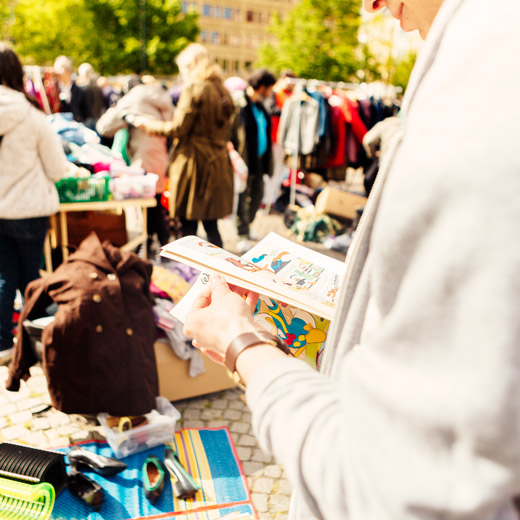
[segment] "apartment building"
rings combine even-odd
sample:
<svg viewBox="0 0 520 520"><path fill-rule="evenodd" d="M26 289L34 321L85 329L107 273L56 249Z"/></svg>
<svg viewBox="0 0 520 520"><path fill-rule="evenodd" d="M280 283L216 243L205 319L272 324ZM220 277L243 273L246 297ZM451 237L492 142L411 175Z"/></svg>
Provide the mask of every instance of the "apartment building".
<svg viewBox="0 0 520 520"><path fill-rule="evenodd" d="M273 12L277 12L283 17L299 0L189 0L180 2L184 13L194 9L199 15L199 25L201 30L198 41L206 46L211 56L222 68L226 76L244 76L252 69L257 58L258 47L265 41L273 40L273 36L267 32Z"/></svg>

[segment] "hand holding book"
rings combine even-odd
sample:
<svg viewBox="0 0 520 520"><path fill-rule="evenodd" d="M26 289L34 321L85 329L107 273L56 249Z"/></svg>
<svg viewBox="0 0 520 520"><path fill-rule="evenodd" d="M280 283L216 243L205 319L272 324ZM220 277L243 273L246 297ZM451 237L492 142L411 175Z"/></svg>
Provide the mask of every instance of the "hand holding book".
<svg viewBox="0 0 520 520"><path fill-rule="evenodd" d="M196 295L192 306L185 320L184 331L187 336L194 338L195 346L219 363L223 363L223 358L227 349L233 338L242 333L256 331L258 327L253 318L253 312L259 296L255 293L245 293L244 289L237 288L235 293L222 277L214 275L208 285Z"/></svg>

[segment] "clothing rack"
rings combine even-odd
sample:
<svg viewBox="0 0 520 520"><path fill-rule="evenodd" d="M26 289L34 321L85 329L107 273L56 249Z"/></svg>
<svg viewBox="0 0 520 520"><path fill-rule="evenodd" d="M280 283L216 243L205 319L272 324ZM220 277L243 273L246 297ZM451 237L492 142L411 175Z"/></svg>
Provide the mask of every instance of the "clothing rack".
<svg viewBox="0 0 520 520"><path fill-rule="evenodd" d="M50 106L43 81L42 76L42 72L44 69L38 66L24 66L23 68L26 75L33 83L36 90L40 93L41 99L45 113L49 115L52 112Z"/></svg>
<svg viewBox="0 0 520 520"><path fill-rule="evenodd" d="M365 97L395 97L402 92L402 88L391 85L379 83L357 83L326 81L315 79L291 78L287 82L295 86L293 94L297 99L301 97L305 88L314 88L326 86L335 89L357 91L361 91ZM294 206L296 195L296 179L297 175L300 145L300 136L297 132L295 147L292 155L293 161L293 165L290 177L290 204ZM266 207L266 213L269 214L275 190L281 179L273 179L272 184L272 192ZM296 109L296 119L299 125L301 118L301 103L298 103ZM282 172L276 172L281 176Z"/></svg>

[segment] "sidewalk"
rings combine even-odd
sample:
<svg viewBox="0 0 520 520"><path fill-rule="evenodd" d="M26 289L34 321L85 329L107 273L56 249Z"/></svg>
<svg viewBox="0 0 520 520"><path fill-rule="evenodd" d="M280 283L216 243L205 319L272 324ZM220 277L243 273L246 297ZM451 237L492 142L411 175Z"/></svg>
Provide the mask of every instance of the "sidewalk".
<svg viewBox="0 0 520 520"><path fill-rule="evenodd" d="M232 436L252 493L254 503L261 520L281 520L287 518L291 489L282 467L261 451L252 432L251 415L243 399L243 391L233 389L195 398L174 402L182 417L177 425L179 429L185 427L203 428L228 426ZM22 382L19 392L6 392L3 382L7 379L7 367L0 367L0 440L27 444L36 447L47 448L65 446L85 440L106 440L102 428L93 416L67 415L52 408L42 411L50 402L46 380L41 367L37 365L31 368L31 377L26 383ZM287 237L287 230L280 215L258 215L253 226L260 239L272 230ZM225 248L233 252L236 247L237 237L231 220L221 222L221 230ZM312 246L322 252L343 260L344 254L326 250L318 245Z"/></svg>

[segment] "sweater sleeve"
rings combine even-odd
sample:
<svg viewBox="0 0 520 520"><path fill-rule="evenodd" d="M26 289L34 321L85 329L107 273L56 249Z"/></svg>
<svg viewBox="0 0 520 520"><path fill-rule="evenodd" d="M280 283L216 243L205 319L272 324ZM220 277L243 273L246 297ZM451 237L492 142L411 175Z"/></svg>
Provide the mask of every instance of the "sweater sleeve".
<svg viewBox="0 0 520 520"><path fill-rule="evenodd" d="M359 520L393 518L404 520L452 520L514 518L509 508L512 496L520 494L520 415L519 339L520 249L516 240L520 220L518 158L512 154L496 159L477 138L471 145L470 164L458 155L454 139L448 162L433 162L430 149L438 149L441 132L430 123L428 140L414 126L401 148L386 185L371 239L371 249L348 315L334 317L339 332L337 341L325 347L336 350L331 376L315 372L297 360L286 359L269 365L251 379L247 392L254 428L262 447L284 465L296 493L316 518ZM363 323L362 331L352 342L347 339L356 320ZM362 282L370 286L368 305L361 307Z"/></svg>

